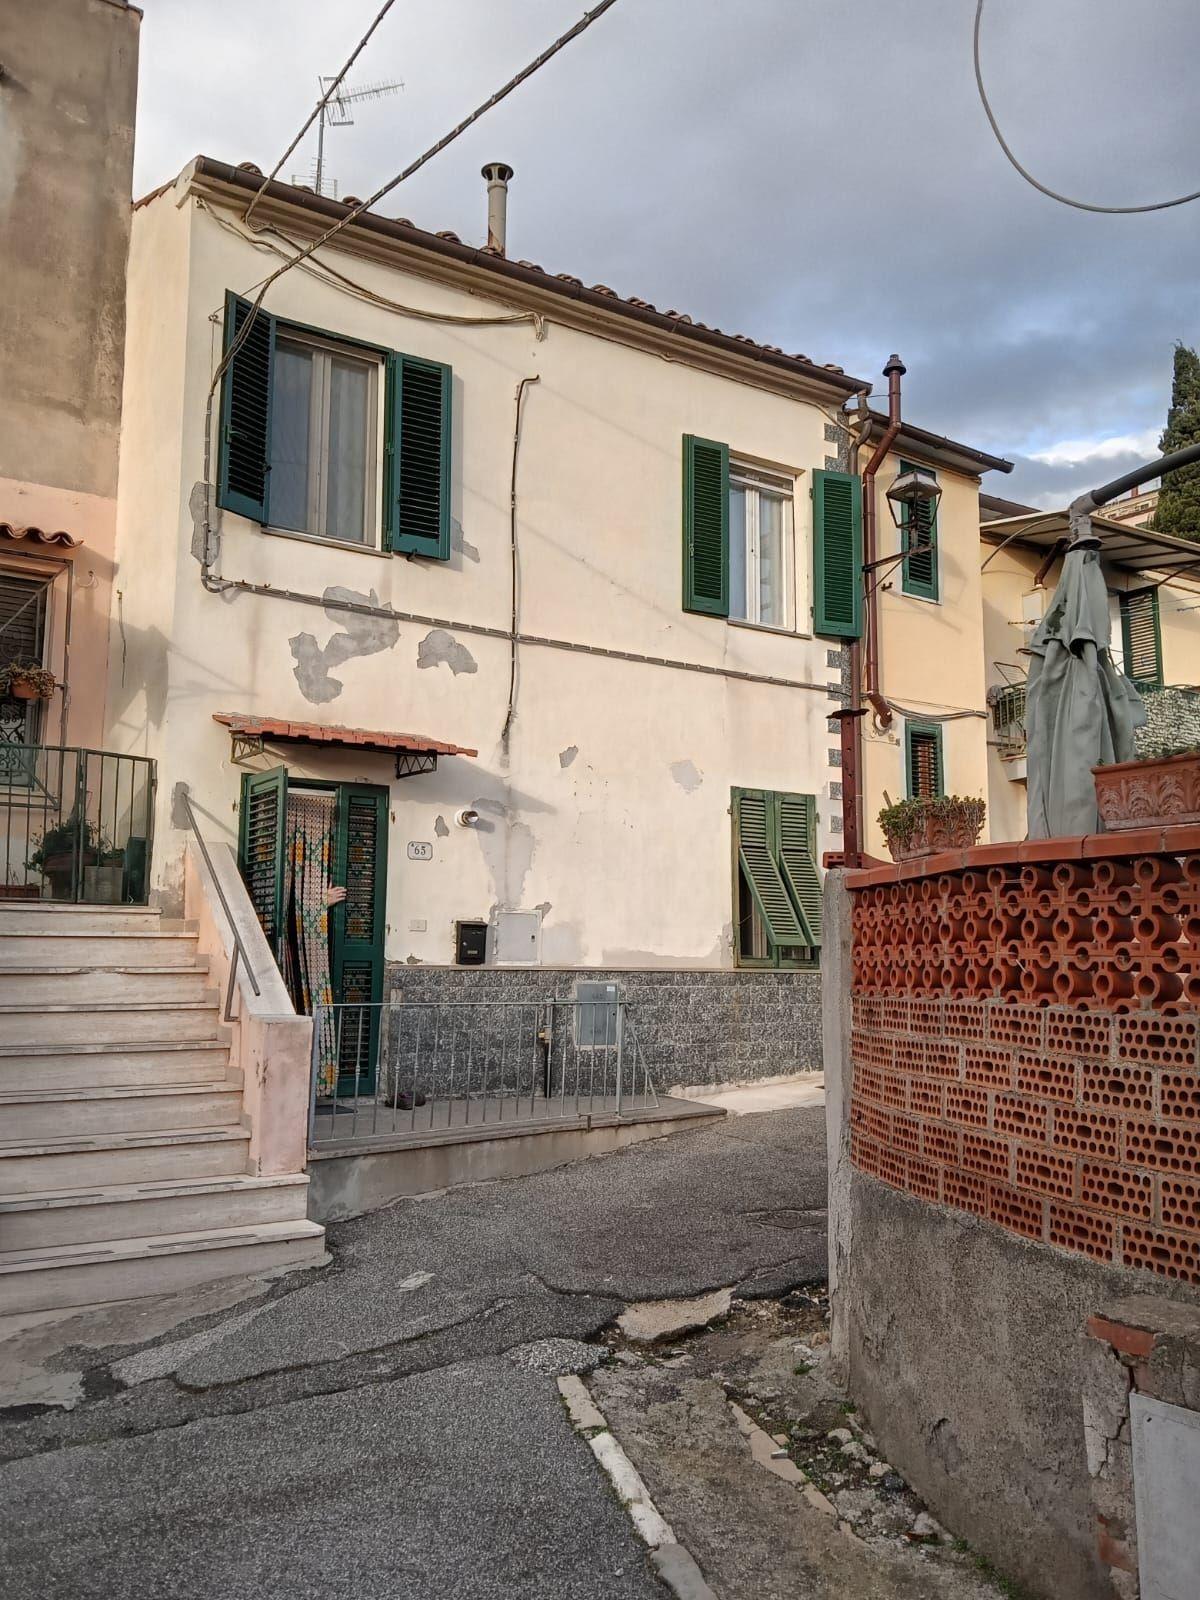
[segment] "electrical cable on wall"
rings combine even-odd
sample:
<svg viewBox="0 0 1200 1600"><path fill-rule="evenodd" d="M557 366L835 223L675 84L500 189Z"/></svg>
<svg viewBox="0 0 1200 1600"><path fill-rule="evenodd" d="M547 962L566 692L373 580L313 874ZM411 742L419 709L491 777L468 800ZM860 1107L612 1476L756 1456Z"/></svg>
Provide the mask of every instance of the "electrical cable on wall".
<svg viewBox="0 0 1200 1600"><path fill-rule="evenodd" d="M984 86L981 61L981 26L985 0L977 0L974 28L973 47L975 81L982 105L993 133L1008 161L1025 181L1047 197L1073 208L1099 214L1122 215L1145 213L1174 208L1200 199L1200 189L1169 200L1131 205L1103 205L1078 200L1053 190L1036 178L1019 160L1004 137L993 111Z"/></svg>
<svg viewBox="0 0 1200 1600"><path fill-rule="evenodd" d="M519 570L517 498L517 481L524 398L528 387L541 381L539 375L522 377L518 384L515 397L516 413L513 444L510 503L511 595L510 672L506 714L501 734L502 743L507 741L515 713L518 658Z"/></svg>

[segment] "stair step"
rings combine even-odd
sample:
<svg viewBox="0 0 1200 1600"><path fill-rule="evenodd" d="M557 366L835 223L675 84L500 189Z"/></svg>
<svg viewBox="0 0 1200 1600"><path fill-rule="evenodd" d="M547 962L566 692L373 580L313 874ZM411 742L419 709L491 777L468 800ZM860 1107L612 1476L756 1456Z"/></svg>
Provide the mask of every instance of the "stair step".
<svg viewBox="0 0 1200 1600"><path fill-rule="evenodd" d="M317 1266L324 1260L324 1229L318 1224L299 1219L242 1226L0 1253L0 1301L7 1311L24 1312L86 1305L171 1292L219 1278L261 1273L282 1267Z"/></svg>
<svg viewBox="0 0 1200 1600"><path fill-rule="evenodd" d="M0 1142L0 1193L11 1195L71 1188L141 1183L166 1178L245 1175L250 1133L242 1127L215 1128L175 1129L21 1142Z"/></svg>
<svg viewBox="0 0 1200 1600"><path fill-rule="evenodd" d="M11 1251L237 1227L306 1219L308 1178L302 1174L267 1177L241 1175L221 1178L171 1179L145 1183L0 1196L0 1237Z"/></svg>
<svg viewBox="0 0 1200 1600"><path fill-rule="evenodd" d="M237 1082L138 1087L89 1087L58 1090L31 1088L0 1092L0 1125L7 1141L22 1142L78 1137L98 1138L111 1133L136 1133L239 1125L242 1108L240 1076Z"/></svg>
<svg viewBox="0 0 1200 1600"><path fill-rule="evenodd" d="M150 931L158 926L162 916L157 909L131 906L78 906L73 904L42 901L14 901L0 900L0 935L36 931Z"/></svg>
<svg viewBox="0 0 1200 1600"><path fill-rule="evenodd" d="M95 931L69 932L49 930L6 930L0 932L0 963L13 967L106 966L176 966L191 968L196 962L197 938L194 932L180 931L111 932Z"/></svg>
<svg viewBox="0 0 1200 1600"><path fill-rule="evenodd" d="M90 1002L84 1005L41 1004L35 1008L0 1004L0 1036L7 1048L30 1044L125 1043L132 1041L211 1040L219 1038L220 1018L215 992L209 992L207 999L164 1004L153 1002Z"/></svg>
<svg viewBox="0 0 1200 1600"><path fill-rule="evenodd" d="M196 1042L174 1041L118 1044L90 1042L64 1046L49 1044L0 1047L0 1090L7 1092L31 1089L60 1090L94 1087L164 1087L170 1084L219 1083L228 1075L229 1047L224 1041L217 1040Z"/></svg>
<svg viewBox="0 0 1200 1600"><path fill-rule="evenodd" d="M4 961L0 950L0 1007L11 1005L29 1006L43 1002L84 1006L104 1002L172 1004L203 999L208 991L207 958L198 959L193 967L97 965L17 966Z"/></svg>

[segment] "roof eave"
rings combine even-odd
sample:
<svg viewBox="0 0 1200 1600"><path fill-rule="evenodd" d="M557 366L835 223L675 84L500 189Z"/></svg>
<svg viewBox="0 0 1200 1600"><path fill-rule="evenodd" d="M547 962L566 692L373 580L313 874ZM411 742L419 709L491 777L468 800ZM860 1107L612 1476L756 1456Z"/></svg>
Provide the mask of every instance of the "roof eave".
<svg viewBox="0 0 1200 1600"><path fill-rule="evenodd" d="M949 469L975 476L987 471L1012 472L1013 463L957 441L930 432L905 422L901 424L901 429L893 448L896 453L908 453ZM869 443L881 436L888 423L887 415L871 410L870 421L863 443Z"/></svg>

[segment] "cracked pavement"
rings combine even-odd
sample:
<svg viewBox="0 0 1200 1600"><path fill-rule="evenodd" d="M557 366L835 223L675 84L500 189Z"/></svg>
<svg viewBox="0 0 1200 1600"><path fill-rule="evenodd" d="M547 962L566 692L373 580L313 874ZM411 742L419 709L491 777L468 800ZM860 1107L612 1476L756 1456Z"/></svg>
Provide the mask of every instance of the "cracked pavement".
<svg viewBox="0 0 1200 1600"><path fill-rule="evenodd" d="M218 1596L491 1597L661 1597L642 1548L587 1448L563 1414L553 1376L591 1365L601 1353L585 1347L633 1301L690 1296L727 1285L743 1296L769 1296L825 1276L824 1110L806 1108L733 1119L542 1174L411 1200L330 1229L331 1267L282 1279L182 1321L141 1308L153 1341L135 1346L114 1312L19 1333L0 1354L3 1371L41 1364L84 1396L71 1408L18 1404L0 1412L0 1490L8 1507L0 1553L13 1593L199 1600Z"/></svg>

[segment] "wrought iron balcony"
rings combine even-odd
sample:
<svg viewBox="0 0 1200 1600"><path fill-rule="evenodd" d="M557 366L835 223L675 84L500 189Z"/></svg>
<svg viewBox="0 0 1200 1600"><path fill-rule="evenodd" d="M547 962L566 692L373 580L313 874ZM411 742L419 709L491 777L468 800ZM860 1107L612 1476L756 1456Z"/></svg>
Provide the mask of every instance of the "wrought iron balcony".
<svg viewBox="0 0 1200 1600"><path fill-rule="evenodd" d="M85 904L145 904L148 897L157 764L149 758L88 749L4 742L0 744L0 900L47 900Z"/></svg>

